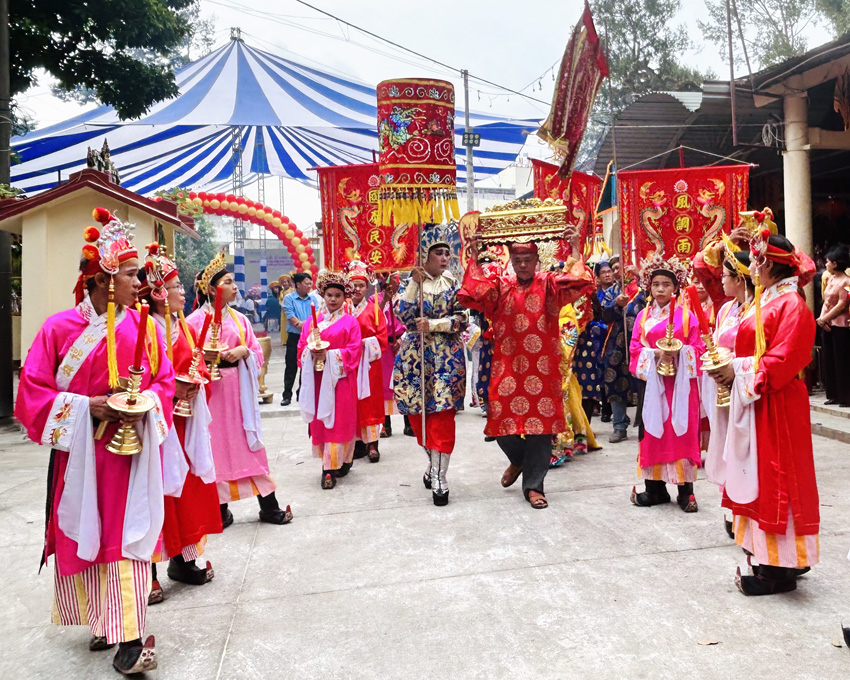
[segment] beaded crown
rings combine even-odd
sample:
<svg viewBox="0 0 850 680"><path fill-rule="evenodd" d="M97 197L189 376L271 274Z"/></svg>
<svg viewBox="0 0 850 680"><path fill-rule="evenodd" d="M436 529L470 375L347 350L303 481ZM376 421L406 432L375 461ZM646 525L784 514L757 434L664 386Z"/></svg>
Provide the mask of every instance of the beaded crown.
<svg viewBox="0 0 850 680"><path fill-rule="evenodd" d="M208 296L211 279L217 274L226 269L226 263L224 249L214 257L204 270L198 282L198 286L201 293Z"/></svg>
<svg viewBox="0 0 850 680"><path fill-rule="evenodd" d="M361 279L370 284L374 283L374 275L369 265L361 260L355 259L348 263L345 270L350 280Z"/></svg>
<svg viewBox="0 0 850 680"><path fill-rule="evenodd" d="M83 233L86 244L82 249L82 254L85 259L98 264L103 271L109 274L117 273L121 264L126 261L138 257L138 251L132 242L133 238L132 231L135 227L118 219L106 209L98 207L93 210L92 215L95 220L101 224L101 228L90 226L86 227Z"/></svg>
<svg viewBox="0 0 850 680"><path fill-rule="evenodd" d="M662 254L657 251L655 251L641 261L639 277L642 288L646 291L650 290L653 273L661 271L671 273L678 283L679 287L686 285L690 272L690 262L673 256L667 260L664 259Z"/></svg>
<svg viewBox="0 0 850 680"><path fill-rule="evenodd" d="M316 286L318 293L323 296L328 288L334 286L342 288L346 297L351 297L353 291L351 285L349 275L341 271L332 271L324 269L319 272L317 279Z"/></svg>
<svg viewBox="0 0 850 680"><path fill-rule="evenodd" d="M147 246L148 253L145 260L145 269L147 282L151 292L151 297L158 300L165 300L167 296L165 284L177 276L178 272L175 263L168 256L165 247L157 243L152 243Z"/></svg>

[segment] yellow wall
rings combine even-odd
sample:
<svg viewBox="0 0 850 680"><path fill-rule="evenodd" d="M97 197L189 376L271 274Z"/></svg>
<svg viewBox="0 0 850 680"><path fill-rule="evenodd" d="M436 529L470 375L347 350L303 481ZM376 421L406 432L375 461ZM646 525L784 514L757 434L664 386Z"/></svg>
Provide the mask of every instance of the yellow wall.
<svg viewBox="0 0 850 680"><path fill-rule="evenodd" d="M74 304L73 290L78 276L84 228L93 223L91 212L95 206L105 207L122 220L128 220L136 225L134 243L143 252L145 246L155 239L154 218L139 210L116 202L91 189L83 189L23 215L21 228L22 240L22 307L20 344L24 360L40 326L50 315L71 308ZM173 227L165 224L166 241L173 246Z"/></svg>

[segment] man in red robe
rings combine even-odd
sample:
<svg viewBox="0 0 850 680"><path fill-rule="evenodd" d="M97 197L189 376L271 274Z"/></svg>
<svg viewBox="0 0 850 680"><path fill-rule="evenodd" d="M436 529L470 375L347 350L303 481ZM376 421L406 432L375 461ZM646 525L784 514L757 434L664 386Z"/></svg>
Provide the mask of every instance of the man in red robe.
<svg viewBox="0 0 850 680"><path fill-rule="evenodd" d="M736 340L734 363L710 373L719 383L731 386L730 422L723 456L729 462L722 506L733 510L735 541L758 562L751 575L742 576L739 567L735 583L745 595L765 595L796 590L797 577L819 562L819 500L814 466L809 401L806 386L799 374L811 362L815 333L815 321L798 289L814 274L814 264L783 236L761 233L750 244L762 294L741 323Z"/></svg>
<svg viewBox="0 0 850 680"><path fill-rule="evenodd" d="M458 298L463 305L483 313L491 322L494 330L486 434L494 437L511 462L501 479L502 487L510 487L522 473L524 495L534 509L548 507L543 485L549 464L552 435L565 430L564 398L559 368L560 361L559 314L561 308L584 295L594 295L593 275L580 259L577 234L571 238L572 254L560 273L538 273L538 252L536 244L512 244L509 249L514 274L495 277L489 276L475 258L467 268ZM473 253L478 253L478 243L472 242Z"/></svg>

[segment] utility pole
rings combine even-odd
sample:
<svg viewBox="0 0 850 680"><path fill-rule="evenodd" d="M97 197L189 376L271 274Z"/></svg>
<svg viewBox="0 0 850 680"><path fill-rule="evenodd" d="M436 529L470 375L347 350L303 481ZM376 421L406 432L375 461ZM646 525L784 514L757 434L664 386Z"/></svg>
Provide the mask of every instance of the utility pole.
<svg viewBox="0 0 850 680"><path fill-rule="evenodd" d="M474 143L476 136L480 145L480 137L474 135L470 126L469 99L468 71L465 69L461 71L463 77L464 87L465 113L465 129L463 137L463 142L466 149L466 180L467 202L467 212L474 211L474 171L473 148L479 145Z"/></svg>
<svg viewBox="0 0 850 680"><path fill-rule="evenodd" d="M12 239L8 232L0 231L0 418L11 417L13 412L12 322L11 301L11 251ZM9 5L9 0L0 0L0 184L8 185L10 181L10 150L11 128L10 91Z"/></svg>

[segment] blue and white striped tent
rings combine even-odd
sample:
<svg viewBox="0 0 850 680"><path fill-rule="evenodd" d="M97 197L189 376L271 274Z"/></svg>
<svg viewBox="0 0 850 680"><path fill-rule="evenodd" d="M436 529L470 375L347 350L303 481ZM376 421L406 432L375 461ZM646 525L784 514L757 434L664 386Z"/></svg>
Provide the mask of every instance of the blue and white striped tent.
<svg viewBox="0 0 850 680"><path fill-rule="evenodd" d="M311 68L251 47L237 40L180 69L175 76L181 92L178 97L155 104L140 120L121 121L112 107L102 106L64 122L14 138L11 143L20 162L12 167L12 184L30 193L53 187L59 179L85 167L87 147L99 148L106 138L125 187L143 194L176 186L203 188L223 183L234 174L234 130L241 137L243 170L246 181L259 172L315 184L313 167L371 162L377 145L375 88ZM471 123L483 139L474 153L476 177L495 174L514 161L527 135L538 127L535 121L510 119L471 113ZM465 151L461 144L463 110L457 107L458 181L465 182Z"/></svg>

